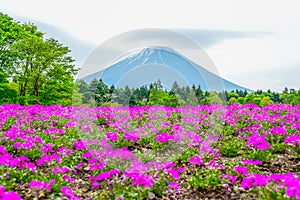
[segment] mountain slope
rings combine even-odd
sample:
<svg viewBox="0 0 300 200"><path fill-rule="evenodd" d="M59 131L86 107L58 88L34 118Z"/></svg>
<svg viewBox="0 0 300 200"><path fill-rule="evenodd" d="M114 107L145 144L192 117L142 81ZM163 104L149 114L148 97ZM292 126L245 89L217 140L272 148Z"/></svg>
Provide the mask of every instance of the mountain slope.
<svg viewBox="0 0 300 200"><path fill-rule="evenodd" d="M113 84L118 87L123 87L127 85L130 87L138 87L149 84L159 79L167 89L170 89L175 80L180 85L190 85L194 84L196 85L200 84L203 90L216 91L226 90L229 91L237 89L251 91L251 90L240 86L222 78L214 74L185 57L172 49L165 47L159 47L155 46L146 48L134 54L132 54L116 62L106 69L87 76L82 79L88 82L92 81L95 77L97 79L101 78L106 84L111 85Z"/></svg>

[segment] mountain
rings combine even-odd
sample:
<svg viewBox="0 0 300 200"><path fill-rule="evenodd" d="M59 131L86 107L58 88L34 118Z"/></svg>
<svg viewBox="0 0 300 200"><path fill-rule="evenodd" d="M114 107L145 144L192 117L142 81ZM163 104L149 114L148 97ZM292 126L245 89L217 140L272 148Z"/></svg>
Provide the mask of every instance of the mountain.
<svg viewBox="0 0 300 200"><path fill-rule="evenodd" d="M166 89L170 89L175 80L180 85L191 85L195 83L196 87L199 83L203 90L214 91L220 91L225 90L230 91L234 89L251 91L250 89L240 86L222 78L200 66L174 50L167 47L151 46L129 55L120 59L104 70L91 74L81 79L88 83L94 79L102 79L106 84L111 85L113 84L118 87L124 87L127 85L130 87L138 87L152 83L160 79L163 85Z"/></svg>

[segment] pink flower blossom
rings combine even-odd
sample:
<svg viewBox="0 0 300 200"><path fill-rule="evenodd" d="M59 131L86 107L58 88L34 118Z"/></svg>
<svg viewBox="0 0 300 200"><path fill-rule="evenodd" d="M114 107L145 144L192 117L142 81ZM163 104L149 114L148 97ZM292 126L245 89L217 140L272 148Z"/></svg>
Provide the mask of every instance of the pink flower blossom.
<svg viewBox="0 0 300 200"><path fill-rule="evenodd" d="M0 199L7 200L22 200L22 199L17 193L13 192L5 192L5 188L4 186L0 186Z"/></svg>
<svg viewBox="0 0 300 200"><path fill-rule="evenodd" d="M260 165L263 163L259 160L254 160L250 159L248 160L244 160L242 161L244 165L248 164L249 165Z"/></svg>
<svg viewBox="0 0 300 200"><path fill-rule="evenodd" d="M63 195L70 198L72 200L80 200L80 198L74 195L74 194L71 188L64 186L62 186L61 189Z"/></svg>
<svg viewBox="0 0 300 200"><path fill-rule="evenodd" d="M114 132L107 132L106 135L107 138L113 141L117 141L118 137L118 133Z"/></svg>
<svg viewBox="0 0 300 200"><path fill-rule="evenodd" d="M91 165L89 169L90 171L97 170L102 170L104 168L105 164L104 162L102 162L95 164Z"/></svg>
<svg viewBox="0 0 300 200"><path fill-rule="evenodd" d="M194 157L192 157L188 159L188 162L193 164L204 165L203 161L202 161L200 156L198 154Z"/></svg>
<svg viewBox="0 0 300 200"><path fill-rule="evenodd" d="M137 131L126 131L124 134L124 138L128 140L130 140L134 142L138 142L140 139L140 137Z"/></svg>
<svg viewBox="0 0 300 200"><path fill-rule="evenodd" d="M238 174L247 175L249 174L249 172L247 168L243 166L235 166L234 169Z"/></svg>
<svg viewBox="0 0 300 200"><path fill-rule="evenodd" d="M173 189L176 190L180 190L180 185L176 182L170 182L169 186Z"/></svg>
<svg viewBox="0 0 300 200"><path fill-rule="evenodd" d="M81 140L77 140L79 141L74 142L74 146L77 151L82 150L86 150L87 148L86 144Z"/></svg>
<svg viewBox="0 0 300 200"><path fill-rule="evenodd" d="M29 184L30 188L34 189L32 188L34 188L38 190L41 190L45 188L49 193L50 191L51 186L55 183L55 182L54 178L52 181L51 179L48 185L46 182L45 182L37 180L32 180Z"/></svg>
<svg viewBox="0 0 300 200"><path fill-rule="evenodd" d="M173 139L173 136L167 133L161 133L160 135L156 136L156 137L155 141L158 142L162 142L163 143L168 142L168 141Z"/></svg>
<svg viewBox="0 0 300 200"><path fill-rule="evenodd" d="M267 135L268 134L265 134L261 136L256 133L255 135L248 137L248 141L247 139L246 145L250 148L256 148L261 150L265 150L269 148L272 148L271 144L270 146L269 144L265 139Z"/></svg>

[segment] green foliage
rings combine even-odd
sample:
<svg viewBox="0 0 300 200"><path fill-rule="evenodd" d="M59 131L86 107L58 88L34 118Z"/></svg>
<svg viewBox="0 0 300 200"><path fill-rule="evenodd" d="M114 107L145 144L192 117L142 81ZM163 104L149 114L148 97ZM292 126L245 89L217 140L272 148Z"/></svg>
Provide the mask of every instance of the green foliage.
<svg viewBox="0 0 300 200"><path fill-rule="evenodd" d="M268 149L264 150L252 149L251 150L246 153L248 154L244 154L244 157L247 159L259 160L263 162L264 163L270 162L271 159L275 157L275 154L272 154L272 150Z"/></svg>
<svg viewBox="0 0 300 200"><path fill-rule="evenodd" d="M287 200L292 199L286 196L286 192L284 188L277 187L275 184L274 185L273 189L272 186L273 184L271 184L265 187L262 187L258 189L256 189L260 195L261 193L260 198L262 200ZM276 192L274 189L275 187L277 190Z"/></svg>
<svg viewBox="0 0 300 200"><path fill-rule="evenodd" d="M234 137L230 137L219 141L218 146L219 144L219 149L222 155L228 157L235 157L243 153L245 146L245 142Z"/></svg>
<svg viewBox="0 0 300 200"><path fill-rule="evenodd" d="M155 85L150 91L149 100L148 105L164 105L168 106L175 107L178 105L178 100L175 94L171 92L172 93L165 92L167 91L162 90L162 88L163 87Z"/></svg>
<svg viewBox="0 0 300 200"><path fill-rule="evenodd" d="M172 156L172 161L177 162L188 162L188 159L195 156L199 153L199 150L196 148L188 148L181 154L176 154Z"/></svg>
<svg viewBox="0 0 300 200"><path fill-rule="evenodd" d="M5 103L16 103L17 93L17 91L9 87L9 83L6 76L4 72L0 70L0 104Z"/></svg>
<svg viewBox="0 0 300 200"><path fill-rule="evenodd" d="M14 59L11 54L10 47L13 43L19 39L24 32L24 31L19 23L15 22L12 18L5 14L1 13L0 14L0 69L1 71L10 72L11 70L11 66L14 60Z"/></svg>
<svg viewBox="0 0 300 200"><path fill-rule="evenodd" d="M236 98L235 97L231 97L229 100L228 105L230 105L234 103L238 104L238 102Z"/></svg>
<svg viewBox="0 0 300 200"><path fill-rule="evenodd" d="M222 187L221 182L222 184L222 181L220 177L221 173L222 172L218 169L204 169L202 170L197 170L194 174L189 176L188 182L191 187L197 188L212 189L216 189Z"/></svg>
<svg viewBox="0 0 300 200"><path fill-rule="evenodd" d="M74 85L72 97L72 105L74 106L78 106L82 105L83 101L83 97L84 95L79 92L80 88L80 84L82 83L79 82L75 82Z"/></svg>
<svg viewBox="0 0 300 200"><path fill-rule="evenodd" d="M1 90L6 91L7 97L0 97L4 103L12 103L11 100L14 99L16 103L27 104L35 104L37 103L47 105L54 104L71 105L72 92L74 84L73 80L78 70L73 65L74 60L68 55L70 52L69 48L62 45L56 40L52 38L48 39L44 39L44 33L40 32L36 26L32 24L20 24L13 21L13 19L4 14L0 13L0 57L1 83L7 78L13 81L17 86L17 95L14 89L2 85L0 86Z"/></svg>
<svg viewBox="0 0 300 200"><path fill-rule="evenodd" d="M210 92L210 100L211 102L209 103L214 104L223 104L226 102L223 102L223 101L217 93L218 92Z"/></svg>

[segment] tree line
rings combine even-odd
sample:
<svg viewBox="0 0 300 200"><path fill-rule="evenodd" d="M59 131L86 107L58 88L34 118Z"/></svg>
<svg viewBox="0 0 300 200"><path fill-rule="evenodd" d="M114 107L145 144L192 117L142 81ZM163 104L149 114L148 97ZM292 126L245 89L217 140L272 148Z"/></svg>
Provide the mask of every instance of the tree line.
<svg viewBox="0 0 300 200"><path fill-rule="evenodd" d="M240 105L253 103L262 106L270 104L277 104L281 103L295 105L300 105L300 90L290 89L286 88L280 93L269 90L267 91L258 90L254 92L247 92L247 90L237 90L217 92L213 91L206 91L202 90L200 85L184 86L179 86L175 80L170 90L164 89L160 80L156 81L148 86L144 85L136 88L130 88L126 86L123 88L117 88L113 85L109 86L104 83L101 79L94 79L89 84L81 80L76 80L76 94L80 94L76 97L74 97L73 102L75 105L98 106L122 106L127 105L131 106L154 105L165 105L174 107L186 105L213 104L218 104L229 105L233 103L236 103Z"/></svg>

